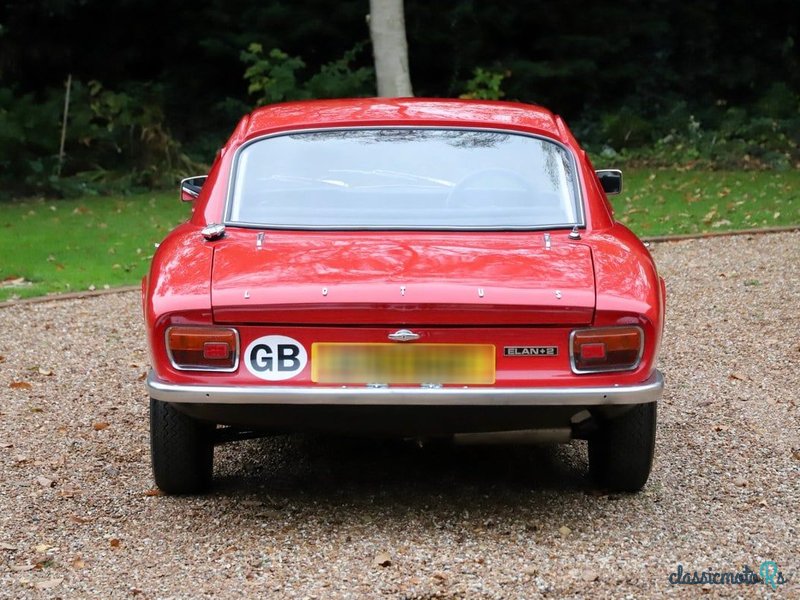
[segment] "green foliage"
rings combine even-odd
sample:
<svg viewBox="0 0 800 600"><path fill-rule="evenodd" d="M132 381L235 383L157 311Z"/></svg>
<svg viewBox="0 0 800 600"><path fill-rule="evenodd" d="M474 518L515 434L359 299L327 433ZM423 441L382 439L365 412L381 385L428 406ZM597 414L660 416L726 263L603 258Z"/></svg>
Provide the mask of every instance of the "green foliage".
<svg viewBox="0 0 800 600"><path fill-rule="evenodd" d="M247 50L241 53L241 60L248 65L243 77L249 81L248 93L252 95L258 95L257 104L267 104L290 100L304 99L308 97L307 93L298 86L297 71L305 67L305 63L298 57L292 57L275 47L264 57L262 45L256 43L251 43Z"/></svg>
<svg viewBox="0 0 800 600"><path fill-rule="evenodd" d="M364 42L357 44L340 58L322 65L319 71L301 83L298 73L302 71L306 65L300 57L291 57L280 49L274 48L265 57L262 44L252 43L241 55L241 60L248 65L243 77L249 82L248 93L257 97L257 105L269 104L290 100L300 100L314 98L358 97L374 93L374 70L367 67L353 68L352 64L365 46Z"/></svg>
<svg viewBox="0 0 800 600"><path fill-rule="evenodd" d="M474 70L472 79L466 82L466 92L460 95L460 98L467 99L494 100L498 100L504 97L505 93L501 90L503 81L508 76L508 72L491 71L479 67Z"/></svg>
<svg viewBox="0 0 800 600"><path fill-rule="evenodd" d="M58 150L63 114L64 90L50 89L39 102L32 94L19 96L10 88L0 88L0 164L3 168L0 182L3 195L39 194L73 196L89 193L132 192L173 183L179 174L195 166L166 127L160 86L145 84L129 85L122 91L107 90L99 82L91 81L87 86L76 80L72 86L66 133L65 155L60 177L57 173L59 161Z"/></svg>
<svg viewBox="0 0 800 600"><path fill-rule="evenodd" d="M800 95L791 92L784 83L776 83L767 89L753 107L731 106L720 100L713 106L693 112L686 101L676 101L668 112L650 114L642 109L624 107L618 111L605 114L588 125L585 121L577 126L578 133L590 149L605 159L616 159L618 163L667 167L676 165L723 169L769 169L786 170L800 164Z"/></svg>

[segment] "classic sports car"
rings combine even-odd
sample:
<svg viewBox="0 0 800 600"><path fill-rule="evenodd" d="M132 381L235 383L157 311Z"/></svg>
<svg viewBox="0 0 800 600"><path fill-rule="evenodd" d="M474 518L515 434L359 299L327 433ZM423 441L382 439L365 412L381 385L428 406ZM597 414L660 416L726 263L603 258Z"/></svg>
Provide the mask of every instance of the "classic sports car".
<svg viewBox="0 0 800 600"><path fill-rule="evenodd" d="M588 440L590 473L604 490L640 490L649 476L654 450L657 404L664 382L655 366L664 324L665 289L648 250L632 232L614 220L607 195L622 190L619 170L595 171L562 119L543 108L519 103L416 99L358 99L277 104L259 109L241 120L207 175L182 181L181 198L194 202L192 217L169 234L157 251L141 288L152 366L149 378L152 462L156 483L166 493L197 493L211 485L214 444L257 435L299 431L401 436L420 440L446 438L462 443L522 443Z"/></svg>

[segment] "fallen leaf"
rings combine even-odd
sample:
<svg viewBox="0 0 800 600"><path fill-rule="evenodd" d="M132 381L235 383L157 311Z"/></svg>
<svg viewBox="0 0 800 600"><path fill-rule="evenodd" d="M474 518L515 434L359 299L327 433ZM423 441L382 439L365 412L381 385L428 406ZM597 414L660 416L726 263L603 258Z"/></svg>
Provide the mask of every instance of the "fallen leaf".
<svg viewBox="0 0 800 600"><path fill-rule="evenodd" d="M10 565L10 569L15 572L21 572L33 570L35 567L35 565Z"/></svg>
<svg viewBox="0 0 800 600"><path fill-rule="evenodd" d="M563 538L571 534L572 530L567 526L562 526L559 528L559 532Z"/></svg>
<svg viewBox="0 0 800 600"><path fill-rule="evenodd" d="M792 449L792 455L794 459L800 461L800 449Z"/></svg>
<svg viewBox="0 0 800 600"><path fill-rule="evenodd" d="M38 476L36 479L37 483L43 487L50 488L56 486L56 482L53 480L43 476Z"/></svg>
<svg viewBox="0 0 800 600"><path fill-rule="evenodd" d="M719 424L713 426L713 430L717 432L724 432L729 430L729 427L725 425Z"/></svg>
<svg viewBox="0 0 800 600"><path fill-rule="evenodd" d="M747 487L747 481L745 478L739 477L734 479L733 483L738 487Z"/></svg>
<svg viewBox="0 0 800 600"><path fill-rule="evenodd" d="M0 443L0 448L6 449L10 448L14 448L13 443L7 442L4 442Z"/></svg>
<svg viewBox="0 0 800 600"><path fill-rule="evenodd" d="M53 375L53 371L45 368L39 367L38 369L38 373L45 376L49 376Z"/></svg>
<svg viewBox="0 0 800 600"><path fill-rule="evenodd" d="M156 488L152 488L144 492L144 496L150 497L163 496L164 494L160 489Z"/></svg>
<svg viewBox="0 0 800 600"><path fill-rule="evenodd" d="M0 363L4 362L6 360L5 356L0 355Z"/></svg>
<svg viewBox="0 0 800 600"><path fill-rule="evenodd" d="M742 381L746 379L746 376L739 372L732 372L728 377L732 380L738 380Z"/></svg>
<svg viewBox="0 0 800 600"><path fill-rule="evenodd" d="M53 548L52 546L44 543L40 543L42 544L39 544L34 548L37 553L42 554L46 553L49 550Z"/></svg>
<svg viewBox="0 0 800 600"><path fill-rule="evenodd" d="M28 390L32 389L32 385L27 382L21 381L19 382L13 382L8 386L12 389L19 389Z"/></svg>
<svg viewBox="0 0 800 600"><path fill-rule="evenodd" d="M82 557L76 557L71 563L71 567L78 569L83 569L85 566L85 562L80 558Z"/></svg>
<svg viewBox="0 0 800 600"><path fill-rule="evenodd" d="M75 515L72 515L68 518L72 521L79 524L84 524L93 521L93 519L92 518L88 518Z"/></svg>
<svg viewBox="0 0 800 600"><path fill-rule="evenodd" d="M51 589L58 586L63 582L63 578L55 578L49 580L41 581L34 584L34 587L39 590Z"/></svg>
<svg viewBox="0 0 800 600"><path fill-rule="evenodd" d="M599 574L595 571L590 569L585 571L581 574L581 578L586 582L593 582L599 580Z"/></svg>
<svg viewBox="0 0 800 600"><path fill-rule="evenodd" d="M373 566L387 567L392 565L392 561L390 555L386 552L380 552L373 558Z"/></svg>
<svg viewBox="0 0 800 600"><path fill-rule="evenodd" d="M116 548L120 547L121 543L120 539L114 538L109 539L109 543L112 548Z"/></svg>
<svg viewBox="0 0 800 600"><path fill-rule="evenodd" d="M109 427L109 423L105 422L98 422L93 424L93 428L95 431L99 431L107 429Z"/></svg>
<svg viewBox="0 0 800 600"><path fill-rule="evenodd" d="M4 550L11 551L17 550L17 547L13 545L6 542L0 542L0 550Z"/></svg>

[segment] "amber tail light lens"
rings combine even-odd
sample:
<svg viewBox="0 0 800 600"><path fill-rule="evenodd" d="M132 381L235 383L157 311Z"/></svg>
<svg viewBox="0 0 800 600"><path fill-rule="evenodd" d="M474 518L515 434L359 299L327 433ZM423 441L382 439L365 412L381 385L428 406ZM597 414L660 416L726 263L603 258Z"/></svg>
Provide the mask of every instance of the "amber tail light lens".
<svg viewBox="0 0 800 600"><path fill-rule="evenodd" d="M577 373L590 373L608 371L621 371L635 369L639 364L642 354L644 338L642 328L635 326L624 326L576 330L571 333L570 352L572 370Z"/></svg>
<svg viewBox="0 0 800 600"><path fill-rule="evenodd" d="M179 326L169 327L166 333L166 347L172 365L178 370L234 371L238 365L239 345L238 334L235 329L226 328Z"/></svg>

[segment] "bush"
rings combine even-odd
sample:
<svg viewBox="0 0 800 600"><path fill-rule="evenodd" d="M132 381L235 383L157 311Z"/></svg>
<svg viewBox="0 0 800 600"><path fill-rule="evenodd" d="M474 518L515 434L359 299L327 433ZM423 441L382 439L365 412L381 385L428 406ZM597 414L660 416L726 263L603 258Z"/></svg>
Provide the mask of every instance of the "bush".
<svg viewBox="0 0 800 600"><path fill-rule="evenodd" d="M341 58L321 66L318 72L301 82L301 73L306 63L299 57L291 57L280 49L274 48L265 56L262 45L254 43L241 53L241 60L248 65L243 77L249 82L248 93L257 97L257 105L270 104L290 100L299 100L315 98L360 97L374 94L374 69L367 67L354 68L353 64L365 45L363 41L347 51Z"/></svg>
<svg viewBox="0 0 800 600"><path fill-rule="evenodd" d="M86 85L76 80L72 86L65 141L65 152L60 174L58 153L63 113L64 89L49 89L40 99L30 95L18 95L11 88L0 88L0 182L3 196L40 194L69 196L90 193L126 193L172 184L184 171L204 168L196 165L181 151L180 145L166 127L160 86L144 84L131 85L120 91L106 90L99 82L93 81Z"/></svg>
<svg viewBox="0 0 800 600"><path fill-rule="evenodd" d="M655 166L673 166L678 165L725 169L787 169L800 164L800 97L782 83L776 83L766 90L758 102L751 107L728 107L722 99L713 106L692 113L684 101L674 102L670 110L655 114L627 107L611 114L604 114L588 123L584 121L576 129L590 150L606 159L614 158L617 162Z"/></svg>

